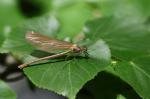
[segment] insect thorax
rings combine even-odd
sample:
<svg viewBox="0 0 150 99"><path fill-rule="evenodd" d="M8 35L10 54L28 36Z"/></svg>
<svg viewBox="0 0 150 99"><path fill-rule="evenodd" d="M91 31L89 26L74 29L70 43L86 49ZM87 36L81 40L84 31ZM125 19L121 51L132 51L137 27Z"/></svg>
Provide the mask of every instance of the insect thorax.
<svg viewBox="0 0 150 99"><path fill-rule="evenodd" d="M76 53L78 53L86 51L86 48L81 47L76 44L74 44L71 48L72 51Z"/></svg>

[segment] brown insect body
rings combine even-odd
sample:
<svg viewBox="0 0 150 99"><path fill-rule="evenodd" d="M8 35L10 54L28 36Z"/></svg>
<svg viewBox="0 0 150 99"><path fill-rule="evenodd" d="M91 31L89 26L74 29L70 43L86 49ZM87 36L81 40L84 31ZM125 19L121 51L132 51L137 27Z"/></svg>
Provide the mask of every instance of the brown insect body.
<svg viewBox="0 0 150 99"><path fill-rule="evenodd" d="M85 52L87 49L85 47L81 47L75 44L74 44L64 41L53 39L43 35L33 32L27 32L25 37L27 41L37 48L37 49L48 52L58 51L63 50L64 52L49 56L37 59L37 60L26 63L23 64L19 66L19 68L23 68L27 66L36 62L44 60L49 59L60 57L68 53L72 52L76 53Z"/></svg>

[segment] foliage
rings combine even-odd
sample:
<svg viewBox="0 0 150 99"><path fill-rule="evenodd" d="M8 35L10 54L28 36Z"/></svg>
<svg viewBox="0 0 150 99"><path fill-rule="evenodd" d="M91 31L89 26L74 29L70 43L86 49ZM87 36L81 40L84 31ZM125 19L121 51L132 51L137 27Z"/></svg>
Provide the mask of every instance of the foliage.
<svg viewBox="0 0 150 99"><path fill-rule="evenodd" d="M0 90L1 88L0 93L0 98L3 99L16 99L16 95L15 92L12 91L4 82L0 80Z"/></svg>
<svg viewBox="0 0 150 99"><path fill-rule="evenodd" d="M95 77L98 73L102 71L106 71L111 74L118 77L125 82L129 84L140 97L143 98L149 99L150 97L149 93L150 89L149 85L150 83L150 71L148 67L150 63L150 38L149 19L150 12L149 14L150 6L149 8L150 1L146 0L139 1L137 0L110 0L90 1L86 0L81 2L82 1L64 0L61 1L57 0L53 0L49 1L49 3L43 0L39 2L34 4L38 4L40 2L44 5L43 9L48 9L43 11L44 15L38 14L32 15L32 18L23 18L23 15L26 15L27 11L25 14L21 14L16 6L12 9L10 5L6 5L7 11L11 12L14 18L13 20L8 17L4 17L7 15L4 10L0 11L3 15L1 19L4 20L0 24L0 52L10 52L19 59L26 62L36 59L44 55L49 55L49 53L39 52L25 40L25 33L28 31L34 31L45 35L49 37L57 38L63 40L68 40L73 43L77 43L80 45L86 45L88 49L87 51L89 55L87 59L84 55L80 55L69 58L62 58L51 60L47 62L25 68L23 71L30 80L38 87L50 90L67 97L70 99L75 99L76 95L79 91L87 82ZM121 96L118 90L118 96L115 98L126 98L126 96ZM94 93L95 98L98 99L99 97L97 92ZM84 36L82 40L78 42L78 37ZM99 80L96 80L96 84L98 85ZM94 90L88 87L90 91ZM13 0L15 3L17 1ZM38 17L33 17L38 15Z"/></svg>

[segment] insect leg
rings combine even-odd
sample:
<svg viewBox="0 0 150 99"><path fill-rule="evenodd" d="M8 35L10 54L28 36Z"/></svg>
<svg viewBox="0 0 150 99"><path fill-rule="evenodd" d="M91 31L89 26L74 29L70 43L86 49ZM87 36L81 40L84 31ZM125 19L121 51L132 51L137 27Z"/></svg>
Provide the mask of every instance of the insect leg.
<svg viewBox="0 0 150 99"><path fill-rule="evenodd" d="M18 68L23 69L21 68L27 67L27 66L40 61L50 59L57 58L65 55L66 54L71 52L73 50L70 50L60 53L54 55L48 56L41 58L38 59L30 62L19 65Z"/></svg>

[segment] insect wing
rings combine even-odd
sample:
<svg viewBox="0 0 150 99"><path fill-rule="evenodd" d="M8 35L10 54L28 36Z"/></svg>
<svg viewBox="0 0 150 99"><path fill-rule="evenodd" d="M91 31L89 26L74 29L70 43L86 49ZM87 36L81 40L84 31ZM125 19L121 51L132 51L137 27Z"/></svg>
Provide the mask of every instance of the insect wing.
<svg viewBox="0 0 150 99"><path fill-rule="evenodd" d="M60 51L64 50L68 50L74 45L71 43L59 40L53 39L43 35L33 32L27 32L26 35L26 40L38 49L43 51L50 52Z"/></svg>

